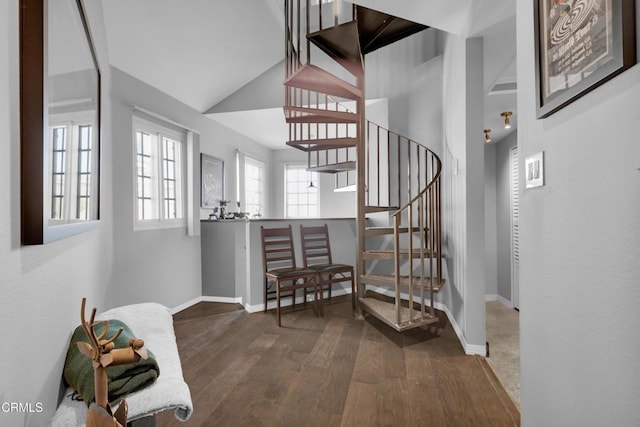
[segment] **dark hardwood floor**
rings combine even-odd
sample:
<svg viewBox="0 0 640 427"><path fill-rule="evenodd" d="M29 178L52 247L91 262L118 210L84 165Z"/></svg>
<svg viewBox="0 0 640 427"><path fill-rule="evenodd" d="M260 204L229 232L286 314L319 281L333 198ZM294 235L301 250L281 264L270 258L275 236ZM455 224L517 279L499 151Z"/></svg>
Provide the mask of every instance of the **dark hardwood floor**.
<svg viewBox="0 0 640 427"><path fill-rule="evenodd" d="M365 321L353 319L350 297L339 297L325 305L323 318L315 318L311 309L283 313L283 327L278 329L275 312L248 314L237 304L200 303L174 316L174 323L185 379L190 387L195 413L187 423L179 423L170 410L156 418L156 426L261 426L519 426L519 414L483 358L466 355L444 313L438 313L441 320L437 326L425 327L397 333L370 316Z"/></svg>

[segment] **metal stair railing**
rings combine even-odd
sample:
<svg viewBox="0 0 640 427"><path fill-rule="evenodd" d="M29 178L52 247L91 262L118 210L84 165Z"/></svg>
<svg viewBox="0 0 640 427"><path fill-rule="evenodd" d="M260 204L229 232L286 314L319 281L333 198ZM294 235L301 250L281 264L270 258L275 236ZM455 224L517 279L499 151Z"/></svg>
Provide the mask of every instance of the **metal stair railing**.
<svg viewBox="0 0 640 427"><path fill-rule="evenodd" d="M292 83L285 86L285 113L289 126L289 145L307 152L309 169L352 161L358 162L356 174L362 182L358 186L358 269L357 279L359 297L365 301L365 285L360 283L360 277L367 274L364 254L367 250L365 237L364 214L366 208L390 211L393 222L393 242L395 322L388 322L398 329L434 321L434 292L442 284L441 199L441 160L433 151L421 144L364 119L364 93L356 101L357 114L345 106L341 100L325 93L297 87ZM307 33L339 26L338 6L335 0L332 25L326 26L321 0L313 7L308 0L285 0L285 72L287 81L311 61L311 46ZM408 287L409 305L409 319L402 309L401 287ZM419 283L420 309L417 318L413 303L416 283ZM408 247L400 252L401 233L407 233ZM409 277L401 277L401 264L407 258ZM362 75L356 77L356 87L364 92L364 81ZM354 138L355 146L336 146L347 142L341 138ZM424 285L428 284L429 296L428 315ZM302 4L306 5L304 19L302 19ZM311 15L312 9L316 12L312 20ZM424 276L428 266L429 277ZM346 183L351 183L347 175ZM415 274L416 266L420 271Z"/></svg>

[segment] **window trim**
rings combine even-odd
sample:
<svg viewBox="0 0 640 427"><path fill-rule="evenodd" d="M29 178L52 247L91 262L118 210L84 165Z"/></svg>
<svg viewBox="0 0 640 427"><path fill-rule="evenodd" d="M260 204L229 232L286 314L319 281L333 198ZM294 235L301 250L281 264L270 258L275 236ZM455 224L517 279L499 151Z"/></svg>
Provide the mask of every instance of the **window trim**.
<svg viewBox="0 0 640 427"><path fill-rule="evenodd" d="M249 218L252 218L255 213L251 212L247 209L247 182L246 178L247 174L247 165L248 165L262 169L263 178L261 181L261 206L260 217L264 218L266 209L267 197L266 198L267 185L266 181L267 173L266 163L249 156L245 154L243 162L243 182L242 203L241 210L248 213Z"/></svg>
<svg viewBox="0 0 640 427"><path fill-rule="evenodd" d="M187 167L186 163L187 153L187 130L179 131L172 127L134 115L132 122L132 141L131 145L132 155L132 173L133 231L155 230L187 227L187 199L186 195ZM156 157L153 168L157 176L152 178L153 184L152 194L155 194L156 200L155 207L158 213L158 218L144 220L138 218L138 201L137 134L138 130L156 136L152 149L152 153ZM164 219L164 192L162 188L164 184L163 159L162 150L163 152L162 140L163 136L180 142L179 158L180 176L180 185L176 186L176 196L179 200L181 218Z"/></svg>

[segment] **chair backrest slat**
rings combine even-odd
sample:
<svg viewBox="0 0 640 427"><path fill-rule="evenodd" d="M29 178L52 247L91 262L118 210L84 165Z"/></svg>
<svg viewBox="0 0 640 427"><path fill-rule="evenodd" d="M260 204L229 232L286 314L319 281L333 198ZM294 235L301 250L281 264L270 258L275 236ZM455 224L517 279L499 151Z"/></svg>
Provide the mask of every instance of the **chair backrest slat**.
<svg viewBox="0 0 640 427"><path fill-rule="evenodd" d="M287 227L279 228L267 228L261 227L261 234L263 258L263 266L265 272L275 268L283 268L296 267L295 255L293 241L291 225Z"/></svg>
<svg viewBox="0 0 640 427"><path fill-rule="evenodd" d="M322 226L314 226L306 227L301 225L300 230L302 247L303 261L305 267L310 265L326 263L331 265L332 261L332 258L327 223Z"/></svg>

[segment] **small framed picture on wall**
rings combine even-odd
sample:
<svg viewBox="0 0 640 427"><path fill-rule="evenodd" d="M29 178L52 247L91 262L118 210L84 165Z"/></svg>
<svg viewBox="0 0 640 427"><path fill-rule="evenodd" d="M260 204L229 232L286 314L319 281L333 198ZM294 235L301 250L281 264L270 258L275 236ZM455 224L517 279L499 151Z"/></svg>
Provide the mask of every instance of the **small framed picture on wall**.
<svg viewBox="0 0 640 427"><path fill-rule="evenodd" d="M211 208L219 206L219 201L224 199L224 161L205 154L201 154L201 208Z"/></svg>

